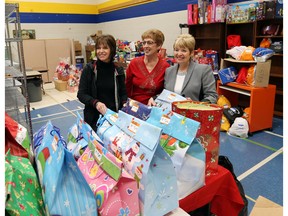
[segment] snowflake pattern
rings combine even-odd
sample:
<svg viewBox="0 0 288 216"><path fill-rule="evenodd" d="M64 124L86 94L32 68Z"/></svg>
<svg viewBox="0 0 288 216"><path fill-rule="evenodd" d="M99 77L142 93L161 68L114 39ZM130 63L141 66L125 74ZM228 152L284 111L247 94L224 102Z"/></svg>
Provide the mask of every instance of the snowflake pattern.
<svg viewBox="0 0 288 216"><path fill-rule="evenodd" d="M61 162L60 161L62 157L62 152L64 151L60 150L58 152L57 160L56 158L57 162Z"/></svg>
<svg viewBox="0 0 288 216"><path fill-rule="evenodd" d="M155 195L153 190L152 190L148 192L147 195L148 199L152 199Z"/></svg>
<svg viewBox="0 0 288 216"><path fill-rule="evenodd" d="M158 193L159 198L162 198L160 199L167 197L166 189L164 186L163 190Z"/></svg>
<svg viewBox="0 0 288 216"><path fill-rule="evenodd" d="M90 207L89 206L87 203L85 207L87 209L85 210L87 211L81 212L81 215L90 216L96 215L93 213L96 212L96 205L94 205Z"/></svg>
<svg viewBox="0 0 288 216"><path fill-rule="evenodd" d="M64 206L67 207L71 206L70 205L70 203L68 199L67 198L64 202Z"/></svg>
<svg viewBox="0 0 288 216"><path fill-rule="evenodd" d="M77 169L75 165L74 166L73 162L69 162L69 167L75 172Z"/></svg>
<svg viewBox="0 0 288 216"><path fill-rule="evenodd" d="M56 191L56 187L57 186L53 185L52 190L54 193Z"/></svg>

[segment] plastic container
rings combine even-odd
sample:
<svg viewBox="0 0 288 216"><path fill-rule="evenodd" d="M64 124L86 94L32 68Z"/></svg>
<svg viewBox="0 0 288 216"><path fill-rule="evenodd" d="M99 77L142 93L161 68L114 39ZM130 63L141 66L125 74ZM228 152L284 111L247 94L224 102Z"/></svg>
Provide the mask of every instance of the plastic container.
<svg viewBox="0 0 288 216"><path fill-rule="evenodd" d="M31 102L37 102L42 100L42 88L41 90L42 79L38 78L34 78L32 79L27 79L27 89L30 103Z"/></svg>

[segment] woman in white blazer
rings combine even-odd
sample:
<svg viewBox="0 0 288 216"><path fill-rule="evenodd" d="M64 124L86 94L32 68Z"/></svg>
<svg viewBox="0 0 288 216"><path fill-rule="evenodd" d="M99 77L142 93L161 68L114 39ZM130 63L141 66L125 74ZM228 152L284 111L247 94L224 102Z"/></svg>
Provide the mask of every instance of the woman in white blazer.
<svg viewBox="0 0 288 216"><path fill-rule="evenodd" d="M173 46L174 52L174 57L177 62L174 66L167 68L165 72L164 83L164 88L171 91L179 94L187 98L197 101L212 103L217 103L218 95L216 89L215 79L213 74L212 69L209 65L195 63L192 59L195 47L195 40L193 36L189 34L180 34L175 41ZM154 100L150 99L148 105L156 105Z"/></svg>

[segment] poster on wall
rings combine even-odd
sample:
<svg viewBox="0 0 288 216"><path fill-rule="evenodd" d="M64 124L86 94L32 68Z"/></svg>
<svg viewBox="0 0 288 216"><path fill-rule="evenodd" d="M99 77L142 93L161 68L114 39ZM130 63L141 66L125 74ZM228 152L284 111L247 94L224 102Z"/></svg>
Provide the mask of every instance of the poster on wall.
<svg viewBox="0 0 288 216"><path fill-rule="evenodd" d="M35 30L29 29L22 29L21 32L22 39L36 39L36 37ZM16 30L13 30L13 36L15 39L16 35Z"/></svg>

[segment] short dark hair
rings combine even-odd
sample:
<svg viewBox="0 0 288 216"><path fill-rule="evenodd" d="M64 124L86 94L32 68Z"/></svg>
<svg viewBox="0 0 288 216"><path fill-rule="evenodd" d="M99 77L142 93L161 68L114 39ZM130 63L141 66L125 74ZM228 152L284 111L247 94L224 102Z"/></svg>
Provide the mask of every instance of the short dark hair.
<svg viewBox="0 0 288 216"><path fill-rule="evenodd" d="M110 55L110 60L113 61L116 54L116 42L115 38L111 35L107 34L108 35L100 35L96 40L95 49L101 45L107 46L109 47L111 52Z"/></svg>

